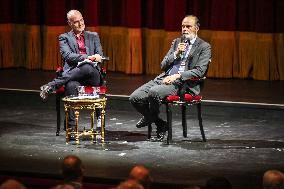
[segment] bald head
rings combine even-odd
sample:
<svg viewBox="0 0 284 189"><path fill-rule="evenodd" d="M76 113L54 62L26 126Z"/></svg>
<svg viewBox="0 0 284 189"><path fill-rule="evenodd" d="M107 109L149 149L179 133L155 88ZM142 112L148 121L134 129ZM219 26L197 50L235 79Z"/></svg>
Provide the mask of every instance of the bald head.
<svg viewBox="0 0 284 189"><path fill-rule="evenodd" d="M130 173L129 176L130 179L134 179L135 180L146 188L149 184L151 181L150 172L147 168L142 165L138 165L134 167L133 168Z"/></svg>
<svg viewBox="0 0 284 189"><path fill-rule="evenodd" d="M65 157L62 163L62 173L65 180L68 181L80 180L83 176L83 167L82 162L79 158L79 157L72 155L70 155Z"/></svg>
<svg viewBox="0 0 284 189"><path fill-rule="evenodd" d="M284 174L281 172L277 170L269 170L265 172L263 176L263 189L284 189Z"/></svg>
<svg viewBox="0 0 284 189"><path fill-rule="evenodd" d="M117 189L144 189L142 185L135 180L131 179L130 179L128 180L127 180L121 183L117 186Z"/></svg>
<svg viewBox="0 0 284 189"><path fill-rule="evenodd" d="M71 10L67 13L67 17L68 23L71 28L75 34L79 34L83 32L85 28L85 25L83 17L81 13L77 10Z"/></svg>
<svg viewBox="0 0 284 189"><path fill-rule="evenodd" d="M10 179L6 181L0 185L0 189L26 189L26 187L21 183L16 180Z"/></svg>
<svg viewBox="0 0 284 189"><path fill-rule="evenodd" d="M78 15L82 16L82 14L77 10L70 10L67 14L67 18L68 22L70 20L75 16Z"/></svg>
<svg viewBox="0 0 284 189"><path fill-rule="evenodd" d="M72 185L66 184L60 184L56 186L50 189L75 189Z"/></svg>

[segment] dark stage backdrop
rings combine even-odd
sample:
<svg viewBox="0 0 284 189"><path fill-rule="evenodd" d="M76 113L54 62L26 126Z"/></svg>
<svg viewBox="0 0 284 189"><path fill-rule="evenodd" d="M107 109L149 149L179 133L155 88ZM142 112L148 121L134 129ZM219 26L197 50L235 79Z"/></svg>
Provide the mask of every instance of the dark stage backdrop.
<svg viewBox="0 0 284 189"><path fill-rule="evenodd" d="M0 68L10 68L23 67L29 69L55 70L61 63L58 44L58 35L69 30L66 20L66 13L71 9L77 9L81 11L84 17L88 30L99 32L105 55L110 56L111 60L107 64L107 69L111 71L118 71L130 74L155 74L160 73L160 63L169 48L173 38L180 36L180 26L183 17L188 14L193 14L199 16L201 24L199 36L211 44L213 57L208 76L214 78L251 78L259 80L284 80L284 40L283 36L284 26L284 0L1 0L0 13Z"/></svg>

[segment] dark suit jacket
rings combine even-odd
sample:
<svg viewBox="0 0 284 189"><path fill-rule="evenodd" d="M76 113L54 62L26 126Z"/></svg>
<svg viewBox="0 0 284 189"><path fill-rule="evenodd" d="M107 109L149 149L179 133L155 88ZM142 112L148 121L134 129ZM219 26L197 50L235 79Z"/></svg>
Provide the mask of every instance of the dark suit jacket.
<svg viewBox="0 0 284 189"><path fill-rule="evenodd" d="M87 54L80 54L79 51L75 36L74 35L72 31L70 31L70 32L62 34L59 36L59 40L60 52L63 59L64 63L63 71L66 72L73 68L77 66L78 62L82 61L88 57L90 55L99 54L103 56L102 48L98 34L96 32L84 31L84 34L86 49Z"/></svg>
<svg viewBox="0 0 284 189"><path fill-rule="evenodd" d="M211 60L211 45L206 42L198 37L197 38L191 48L190 53L186 61L185 71L181 73L181 79L175 83L181 84L179 83L182 82L186 87L188 91L196 95L200 93L200 88L199 83L190 81L190 79L196 77L200 78L204 76L208 68L209 63ZM178 39L173 40L171 47L161 63L161 69L165 72L161 74L157 77L164 77L166 72L174 65L173 62L175 61L174 57L174 53L177 48L178 44L181 42L181 38L176 38Z"/></svg>

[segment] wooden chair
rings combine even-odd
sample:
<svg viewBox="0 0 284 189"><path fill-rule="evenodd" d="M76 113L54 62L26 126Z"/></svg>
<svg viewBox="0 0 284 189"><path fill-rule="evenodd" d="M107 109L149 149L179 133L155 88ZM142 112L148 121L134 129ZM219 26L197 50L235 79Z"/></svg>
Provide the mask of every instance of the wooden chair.
<svg viewBox="0 0 284 189"><path fill-rule="evenodd" d="M172 141L172 106L179 106L181 107L182 119L183 137L187 137L187 129L186 112L186 108L190 106L196 105L197 107L197 116L199 123L200 130L203 142L206 142L205 132L204 131L202 119L202 112L201 110L202 98L204 98L200 95L193 96L181 87L178 91L177 95L171 95L162 100L162 104L165 104L166 108L167 121L168 125L167 144L170 144ZM204 75L204 77L198 78L192 78L191 81L196 83L200 85L200 90L204 89L203 88L209 66L208 67ZM152 126L148 124L148 139L150 139L151 138Z"/></svg>
<svg viewBox="0 0 284 189"><path fill-rule="evenodd" d="M166 106L166 110L168 127L167 144L168 144L173 141L172 140L172 106L177 105L177 106L181 106L182 120L183 136L187 138L187 127L186 112L186 108L190 106L196 105L197 109L197 116L199 123L200 130L202 137L203 142L206 142L205 132L204 132L202 120L202 114L201 110L202 96L200 95L192 96L191 94L187 93L183 95L183 97L175 95L168 96L165 100L164 103Z"/></svg>

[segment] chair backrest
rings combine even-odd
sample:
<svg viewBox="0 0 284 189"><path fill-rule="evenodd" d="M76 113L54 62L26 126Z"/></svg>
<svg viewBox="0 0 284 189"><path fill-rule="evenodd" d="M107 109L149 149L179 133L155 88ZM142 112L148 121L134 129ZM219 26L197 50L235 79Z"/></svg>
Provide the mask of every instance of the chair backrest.
<svg viewBox="0 0 284 189"><path fill-rule="evenodd" d="M106 79L107 71L105 61L109 61L109 57L103 56L102 58L102 62L98 64L98 65L100 69L100 71L102 78L101 86L105 86L106 88L106 82L107 84Z"/></svg>
<svg viewBox="0 0 284 189"><path fill-rule="evenodd" d="M207 68L203 76L199 78L200 77L195 77L190 79L190 81L195 83L195 84L200 86L200 91L202 91L204 87L204 81L206 80L208 71L209 69L209 65L211 61L211 59L210 59L208 64L207 67ZM179 88L178 92L178 96L180 96L180 101L184 101L185 100L184 97L185 99L185 94L188 93L187 88L185 85L183 85Z"/></svg>
<svg viewBox="0 0 284 189"><path fill-rule="evenodd" d="M209 59L209 64L208 62L207 68L202 78L202 82L200 84L200 91L202 91L204 87L204 81L206 80L207 76L207 75L211 61L211 59Z"/></svg>

